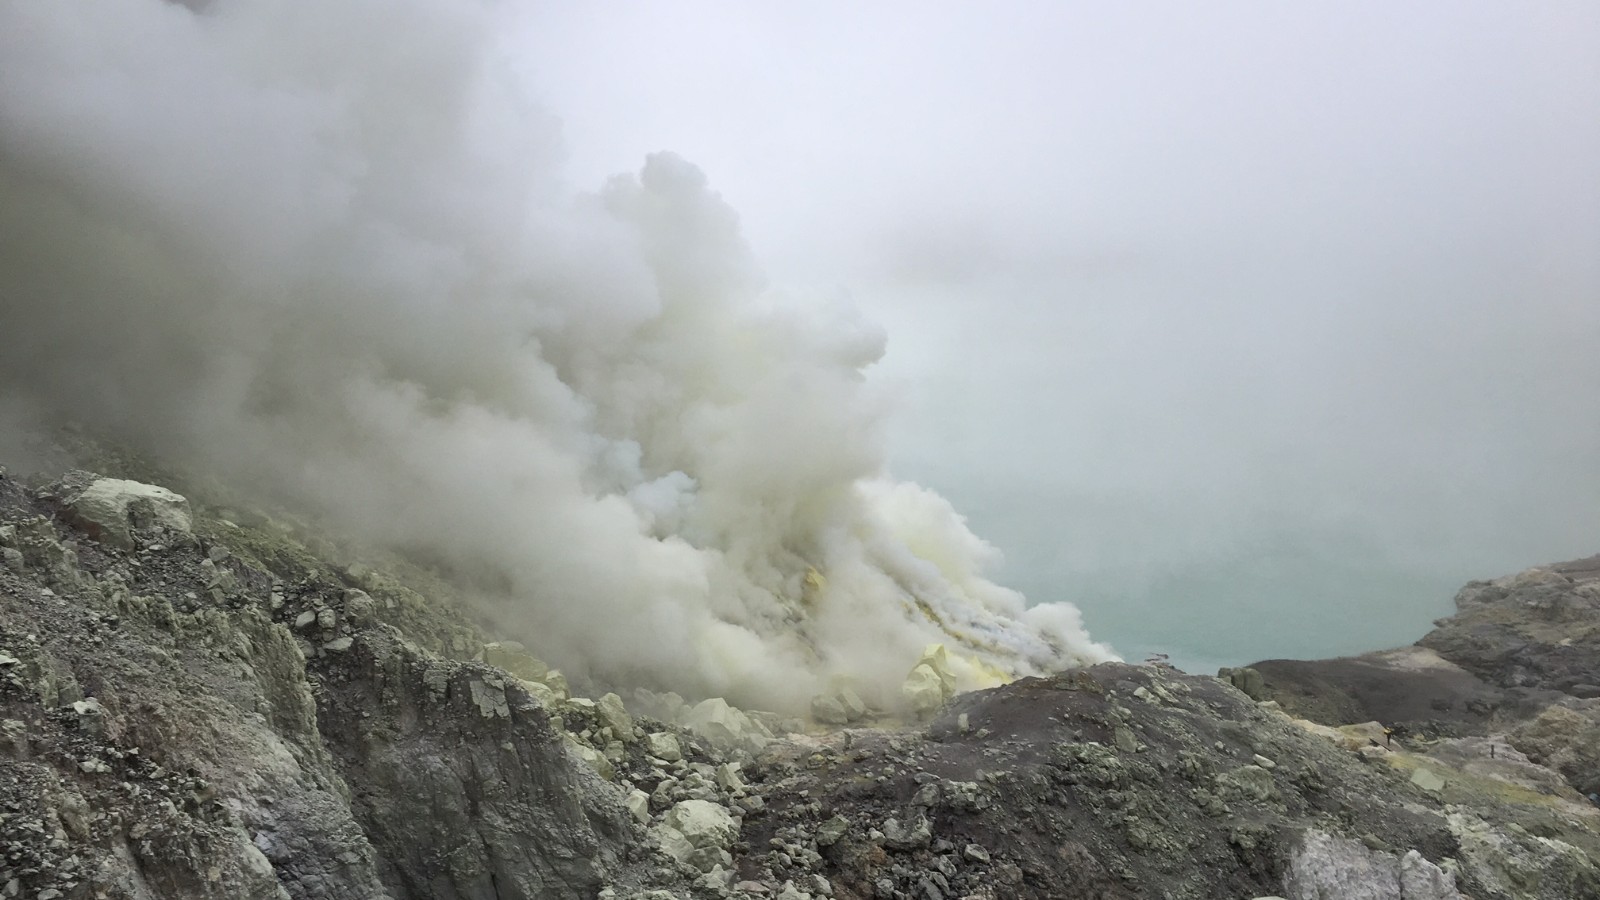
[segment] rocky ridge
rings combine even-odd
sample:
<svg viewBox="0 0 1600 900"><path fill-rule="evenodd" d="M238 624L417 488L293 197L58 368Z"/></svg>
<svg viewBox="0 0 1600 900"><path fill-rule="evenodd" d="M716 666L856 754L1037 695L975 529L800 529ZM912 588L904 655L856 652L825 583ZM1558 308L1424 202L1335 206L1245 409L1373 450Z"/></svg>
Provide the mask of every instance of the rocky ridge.
<svg viewBox="0 0 1600 900"><path fill-rule="evenodd" d="M1363 724L1374 700L1349 677L1300 696L1271 663L1220 679L1114 663L953 697L935 648L910 672L905 698L921 719L902 723L867 707L846 683L815 700L805 720L665 694L573 684L519 644L491 640L446 583L400 561L360 562L313 535L186 485L159 488L149 470L110 468L113 478L78 471L28 485L0 474L0 898L81 898L782 898L1197 898L1230 897L1580 898L1600 896L1598 811L1583 798L1592 647L1572 630L1589 622L1588 592L1550 581L1479 585L1442 650L1407 651L1417 677L1457 686L1459 705L1390 734ZM1535 629L1562 650L1502 652L1504 635ZM1548 600L1525 626L1509 611L1528 583ZM1460 657L1450 670L1415 662L1423 652Z"/></svg>

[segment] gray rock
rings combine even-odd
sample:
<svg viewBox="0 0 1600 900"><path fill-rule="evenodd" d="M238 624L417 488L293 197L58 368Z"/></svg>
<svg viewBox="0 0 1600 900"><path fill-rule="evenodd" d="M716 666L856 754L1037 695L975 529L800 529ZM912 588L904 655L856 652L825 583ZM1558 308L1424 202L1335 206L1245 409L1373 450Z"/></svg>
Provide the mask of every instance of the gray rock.
<svg viewBox="0 0 1600 900"><path fill-rule="evenodd" d="M881 829L884 835L883 844L889 849L903 852L922 849L930 844L932 831L931 823L927 817L920 813L904 824L896 818L891 818L885 821Z"/></svg>
<svg viewBox="0 0 1600 900"><path fill-rule="evenodd" d="M482 716L508 718L510 714L506 696L502 684L490 684L486 679L470 681L469 688L472 699Z"/></svg>
<svg viewBox="0 0 1600 900"><path fill-rule="evenodd" d="M1247 765L1218 776L1218 781L1230 795L1240 799L1252 800L1258 802L1267 802L1277 799L1279 795L1271 773L1259 766Z"/></svg>
<svg viewBox="0 0 1600 900"><path fill-rule="evenodd" d="M1445 779L1428 767L1420 767L1414 770L1410 778L1410 782L1426 792L1437 795L1441 793L1446 783Z"/></svg>
<svg viewBox="0 0 1600 900"><path fill-rule="evenodd" d="M1113 744L1120 752L1127 753L1137 752L1138 742L1132 730L1119 724L1113 730Z"/></svg>
<svg viewBox="0 0 1600 900"><path fill-rule="evenodd" d="M105 711L98 699L92 697L71 703L71 708L77 716L77 725L80 730L95 736L103 735L105 728Z"/></svg>
<svg viewBox="0 0 1600 900"><path fill-rule="evenodd" d="M1226 680L1253 700L1268 700L1264 679L1261 673L1253 667L1241 667L1239 668L1223 668L1218 671L1218 677Z"/></svg>
<svg viewBox="0 0 1600 900"><path fill-rule="evenodd" d="M843 838L849 829L849 820L842 816L835 815L818 826L814 834L814 839L818 846L828 847L833 845Z"/></svg>
<svg viewBox="0 0 1600 900"><path fill-rule="evenodd" d="M849 715L841 703L833 697L818 695L812 699L810 706L811 716L815 722L825 725L843 725L849 723Z"/></svg>
<svg viewBox="0 0 1600 900"><path fill-rule="evenodd" d="M344 592L344 609L345 615L352 625L359 628L369 626L376 622L377 614L377 602L365 592L357 589L349 589Z"/></svg>

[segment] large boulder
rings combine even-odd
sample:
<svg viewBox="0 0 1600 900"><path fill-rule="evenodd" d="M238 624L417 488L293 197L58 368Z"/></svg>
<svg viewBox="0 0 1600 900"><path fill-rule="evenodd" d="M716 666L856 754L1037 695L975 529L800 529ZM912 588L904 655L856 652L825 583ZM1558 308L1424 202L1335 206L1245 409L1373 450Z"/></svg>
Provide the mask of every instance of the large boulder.
<svg viewBox="0 0 1600 900"><path fill-rule="evenodd" d="M648 755L669 763L677 762L683 759L681 747L676 735L669 732L655 732L647 735L645 739L645 751Z"/></svg>
<svg viewBox="0 0 1600 900"><path fill-rule="evenodd" d="M1218 677L1228 682L1254 700L1262 700L1267 699L1267 695L1263 676L1256 668L1247 666L1238 668L1223 668L1218 671Z"/></svg>
<svg viewBox="0 0 1600 900"><path fill-rule="evenodd" d="M1359 842L1312 829L1305 834L1291 856L1284 886L1286 900L1323 900L1336 897L1342 900L1461 900L1453 877L1412 850L1402 857L1371 849Z"/></svg>
<svg viewBox="0 0 1600 900"><path fill-rule="evenodd" d="M629 744L634 740L634 723L621 698L616 693L607 693L600 698L595 707L597 718L602 726L610 728L616 739Z"/></svg>
<svg viewBox="0 0 1600 900"><path fill-rule="evenodd" d="M843 705L835 698L824 695L816 695L812 700L810 705L811 717L817 723L823 725L843 725L848 723L849 716Z"/></svg>
<svg viewBox="0 0 1600 900"><path fill-rule="evenodd" d="M728 849L738 835L740 829L726 809L709 801L692 799L679 802L668 811L659 825L653 830L656 838L663 851L675 859L705 872L720 864L726 868L731 867L732 861Z"/></svg>
<svg viewBox="0 0 1600 900"><path fill-rule="evenodd" d="M814 696L810 704L811 717L814 722L825 725L843 725L866 718L868 711L866 705L857 692L848 682L840 678L828 692Z"/></svg>
<svg viewBox="0 0 1600 900"><path fill-rule="evenodd" d="M684 725L720 747L758 752L774 739L770 731L740 710L731 706L723 698L712 698L695 705L683 718Z"/></svg>
<svg viewBox="0 0 1600 900"><path fill-rule="evenodd" d="M76 525L93 538L103 543L123 549L133 549L135 532L158 526L173 532L188 534L192 532L192 514L186 498L163 487L127 480L102 478L94 481L66 504Z"/></svg>

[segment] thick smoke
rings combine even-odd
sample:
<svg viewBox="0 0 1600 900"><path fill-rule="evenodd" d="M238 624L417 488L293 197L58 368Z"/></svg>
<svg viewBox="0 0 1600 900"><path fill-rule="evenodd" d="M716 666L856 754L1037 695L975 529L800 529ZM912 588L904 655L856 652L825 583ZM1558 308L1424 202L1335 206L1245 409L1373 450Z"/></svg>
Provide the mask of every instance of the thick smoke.
<svg viewBox="0 0 1600 900"><path fill-rule="evenodd" d="M95 5L13 0L0 7L0 376L7 406L96 423L170 459L197 465L310 510L381 545L426 550L493 596L508 631L557 663L609 681L644 683L791 707L838 673L892 686L932 640L1014 675L1108 657L1066 605L1034 606L983 577L993 552L938 495L887 477L877 432L882 408L861 377L884 349L880 333L832 310L826 316L768 302L732 213L691 164L665 153L589 195L562 186L557 125L521 95L493 13L475 4L442 2L220 2L201 9L150 0Z"/></svg>

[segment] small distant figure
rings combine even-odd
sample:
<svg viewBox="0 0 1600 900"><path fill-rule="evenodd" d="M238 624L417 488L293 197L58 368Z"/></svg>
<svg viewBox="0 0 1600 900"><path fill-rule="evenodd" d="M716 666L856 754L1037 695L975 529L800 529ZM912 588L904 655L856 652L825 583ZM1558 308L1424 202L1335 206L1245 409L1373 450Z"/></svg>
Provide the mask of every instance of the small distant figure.
<svg viewBox="0 0 1600 900"><path fill-rule="evenodd" d="M1491 759L1496 758L1496 744L1491 743L1489 747L1490 751L1490 755Z"/></svg>
<svg viewBox="0 0 1600 900"><path fill-rule="evenodd" d="M1600 793L1594 792L1588 793L1588 798L1595 806L1600 806Z"/></svg>
<svg viewBox="0 0 1600 900"><path fill-rule="evenodd" d="M1383 730L1383 734L1385 738L1385 747L1392 749L1392 737L1395 729L1386 726Z"/></svg>

